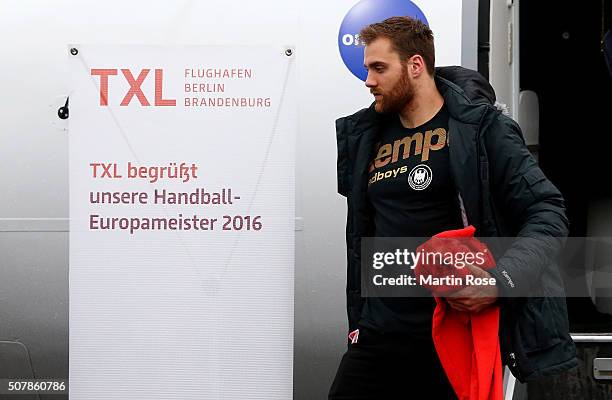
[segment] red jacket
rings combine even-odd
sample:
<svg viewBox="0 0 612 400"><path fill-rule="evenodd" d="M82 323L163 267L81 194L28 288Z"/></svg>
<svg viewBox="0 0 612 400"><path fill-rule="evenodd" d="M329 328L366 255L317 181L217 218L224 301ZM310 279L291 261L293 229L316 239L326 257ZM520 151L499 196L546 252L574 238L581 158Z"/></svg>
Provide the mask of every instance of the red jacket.
<svg viewBox="0 0 612 400"><path fill-rule="evenodd" d="M445 294L461 288L457 286L439 285L427 287L434 292L437 305L433 317L432 333L434 344L442 365L455 392L460 400L499 400L503 399L501 354L498 334L499 324L499 307L495 304L477 313L466 313L452 309L440 294ZM477 265L485 270L495 266L495 261L487 246L473 237L475 229L472 225L462 229L447 231L438 234L419 247L417 251L448 253L456 254L460 252L481 253L484 262ZM415 276L441 277L453 275L459 278L465 283L465 277L470 274L468 269L445 265L431 264L420 262L415 266Z"/></svg>

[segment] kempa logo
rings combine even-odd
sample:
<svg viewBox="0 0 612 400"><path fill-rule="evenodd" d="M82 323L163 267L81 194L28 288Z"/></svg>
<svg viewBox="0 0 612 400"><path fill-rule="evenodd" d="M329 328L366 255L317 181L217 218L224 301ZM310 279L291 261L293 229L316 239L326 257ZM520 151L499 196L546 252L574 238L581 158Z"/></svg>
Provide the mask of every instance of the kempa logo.
<svg viewBox="0 0 612 400"><path fill-rule="evenodd" d="M392 165L399 161L408 159L412 154L413 156L420 155L420 162L425 162L429 160L430 155L430 151L437 151L443 149L448 143L446 130L443 128L439 128L426 131L425 134L418 132L384 145L377 144L378 148L375 159L370 163L368 172L371 173L378 169L386 167L392 167L385 172L377 172L373 173L368 181L369 185L384 179L394 178L407 172L407 166L395 167ZM420 172L416 179L418 180L423 176ZM419 183L414 186L419 186Z"/></svg>
<svg viewBox="0 0 612 400"><path fill-rule="evenodd" d="M408 182L411 188L415 190L423 190L428 187L428 186L432 180L433 175L431 170L426 164L421 164L414 167L409 174L408 178Z"/></svg>
<svg viewBox="0 0 612 400"><path fill-rule="evenodd" d="M352 74L363 81L365 81L368 74L363 65L364 49L362 42L359 39L359 32L365 26L373 23L380 22L389 17L402 15L416 18L428 25L428 22L423 12L411 0L362 0L352 7L343 19L338 35L338 44L341 57L344 63Z"/></svg>

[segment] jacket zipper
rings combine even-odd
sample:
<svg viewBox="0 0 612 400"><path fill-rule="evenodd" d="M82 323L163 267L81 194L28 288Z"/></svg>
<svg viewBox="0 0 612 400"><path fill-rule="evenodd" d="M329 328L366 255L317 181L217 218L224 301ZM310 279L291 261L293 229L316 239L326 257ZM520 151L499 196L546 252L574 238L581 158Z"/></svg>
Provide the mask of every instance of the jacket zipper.
<svg viewBox="0 0 612 400"><path fill-rule="evenodd" d="M515 368L516 366L516 360L515 353L510 351L509 356L512 361L511 367Z"/></svg>
<svg viewBox="0 0 612 400"><path fill-rule="evenodd" d="M514 352L509 352L509 356L512 361L510 366L508 367L510 368L512 373L519 381L523 381L523 377L519 368L517 367L516 356Z"/></svg>

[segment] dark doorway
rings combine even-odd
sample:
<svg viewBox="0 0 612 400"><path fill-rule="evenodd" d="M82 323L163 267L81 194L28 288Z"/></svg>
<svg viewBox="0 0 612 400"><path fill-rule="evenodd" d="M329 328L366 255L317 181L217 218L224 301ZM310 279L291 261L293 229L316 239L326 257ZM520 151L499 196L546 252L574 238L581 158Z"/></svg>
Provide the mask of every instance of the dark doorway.
<svg viewBox="0 0 612 400"><path fill-rule="evenodd" d="M520 2L520 90L531 90L537 93L540 103L540 138L539 159L540 165L545 173L564 195L570 226L570 236L582 237L587 236L588 228L587 224L589 205L593 200L612 197L612 179L609 172L612 168L612 80L604 59L601 43L603 35L610 26L610 0L592 0L580 2L561 0L555 2L527 1ZM585 296L581 298L568 298L571 332L612 332L612 316L597 311L587 293L585 284ZM576 254L572 262L576 265L584 262L583 254Z"/></svg>

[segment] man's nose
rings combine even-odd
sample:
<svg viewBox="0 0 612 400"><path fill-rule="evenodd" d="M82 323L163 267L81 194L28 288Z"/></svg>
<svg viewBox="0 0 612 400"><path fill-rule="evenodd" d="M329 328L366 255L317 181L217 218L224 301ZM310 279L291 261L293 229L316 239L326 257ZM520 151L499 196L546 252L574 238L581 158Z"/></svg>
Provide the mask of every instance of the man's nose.
<svg viewBox="0 0 612 400"><path fill-rule="evenodd" d="M367 77L365 83L366 87L371 88L376 86L376 83L374 79L372 78L370 73L368 71Z"/></svg>

